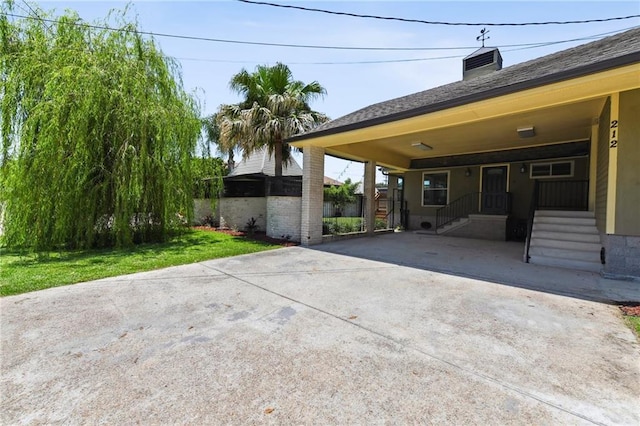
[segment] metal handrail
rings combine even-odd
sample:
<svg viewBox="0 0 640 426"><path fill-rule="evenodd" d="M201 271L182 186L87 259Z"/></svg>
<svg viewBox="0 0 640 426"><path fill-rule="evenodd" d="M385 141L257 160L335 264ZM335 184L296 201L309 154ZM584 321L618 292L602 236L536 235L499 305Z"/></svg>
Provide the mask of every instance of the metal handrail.
<svg viewBox="0 0 640 426"><path fill-rule="evenodd" d="M475 192L466 194L443 207L439 208L436 212L436 232L440 228L456 220L469 215L470 214L479 212L479 201L481 193L479 192Z"/></svg>
<svg viewBox="0 0 640 426"><path fill-rule="evenodd" d="M589 180L557 180L547 181L537 180L539 188L536 204L538 208L545 209L588 210L588 196Z"/></svg>
<svg viewBox="0 0 640 426"><path fill-rule="evenodd" d="M525 262L529 264L530 257L529 253L530 249L531 238L535 213L538 207L539 191L540 184L539 180L535 180L534 187L530 204L527 226L526 242L525 251Z"/></svg>

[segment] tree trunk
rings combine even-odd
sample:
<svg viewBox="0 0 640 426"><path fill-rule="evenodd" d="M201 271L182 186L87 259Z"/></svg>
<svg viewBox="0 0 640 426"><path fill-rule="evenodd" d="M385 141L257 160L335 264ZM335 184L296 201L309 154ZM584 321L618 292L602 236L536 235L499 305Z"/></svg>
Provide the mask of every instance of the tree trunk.
<svg viewBox="0 0 640 426"><path fill-rule="evenodd" d="M282 138L278 137L274 142L274 154L275 172L275 176L278 177L282 176L283 160L283 145Z"/></svg>
<svg viewBox="0 0 640 426"><path fill-rule="evenodd" d="M231 147L228 151L228 158L227 165L229 172L232 171L235 166L234 157L234 149L232 148Z"/></svg>

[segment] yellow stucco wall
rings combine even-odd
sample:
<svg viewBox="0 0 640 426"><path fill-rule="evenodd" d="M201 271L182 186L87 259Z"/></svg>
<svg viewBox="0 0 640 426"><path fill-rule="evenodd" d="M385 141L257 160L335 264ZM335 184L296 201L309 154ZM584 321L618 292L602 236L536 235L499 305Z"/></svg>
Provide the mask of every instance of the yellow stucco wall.
<svg viewBox="0 0 640 426"><path fill-rule="evenodd" d="M465 176L466 167L443 168L405 172L405 198L408 202L411 218L411 228L419 228L420 221L431 221L434 225L436 210L440 207L425 207L421 205L422 199L422 177L424 172L450 171L449 194L449 202L452 202L466 194L480 191L480 165L468 167L471 172L470 176ZM570 178L558 178L558 180L584 180L588 179L589 162L587 156L578 158L541 160L532 162L526 162L526 172L521 174L520 169L522 162L500 163L500 165L509 164L509 191L512 195L512 216L519 219L527 219L534 185L534 180L530 178L529 170L532 164L567 160L574 162L574 176Z"/></svg>
<svg viewBox="0 0 640 426"><path fill-rule="evenodd" d="M616 201L615 234L622 235L640 236L640 89L620 93L620 106L619 119L620 123L619 132L617 175L616 190L617 194Z"/></svg>
<svg viewBox="0 0 640 426"><path fill-rule="evenodd" d="M509 190L512 195L512 210L511 215L519 219L527 219L528 217L532 193L534 186L534 179L530 179L530 166L537 163L544 163L560 161L572 161L574 164L574 172L572 177L568 177L541 179L542 181L567 180L587 180L589 175L589 159L586 157L577 157L575 158L552 159L540 160L526 163L527 170L526 173L520 173L519 170L522 163L512 163L511 168Z"/></svg>
<svg viewBox="0 0 640 426"><path fill-rule="evenodd" d="M435 227L435 222L436 210L441 207L422 207L422 177L424 172L429 171L449 171L449 202L453 202L460 197L466 194L479 191L478 186L480 170L479 166L470 166L471 173L470 177L465 176L466 167L457 167L415 171L411 171L404 174L405 196L410 214L410 229L418 229L421 221L430 221Z"/></svg>

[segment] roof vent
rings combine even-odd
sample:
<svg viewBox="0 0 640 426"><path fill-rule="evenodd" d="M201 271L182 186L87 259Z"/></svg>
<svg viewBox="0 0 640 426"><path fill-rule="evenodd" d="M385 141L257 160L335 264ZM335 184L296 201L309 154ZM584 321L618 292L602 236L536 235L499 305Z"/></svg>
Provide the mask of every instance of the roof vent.
<svg viewBox="0 0 640 426"><path fill-rule="evenodd" d="M467 80L479 76L488 74L501 69L502 67L502 58L498 49L497 48L483 47L463 59L463 80Z"/></svg>

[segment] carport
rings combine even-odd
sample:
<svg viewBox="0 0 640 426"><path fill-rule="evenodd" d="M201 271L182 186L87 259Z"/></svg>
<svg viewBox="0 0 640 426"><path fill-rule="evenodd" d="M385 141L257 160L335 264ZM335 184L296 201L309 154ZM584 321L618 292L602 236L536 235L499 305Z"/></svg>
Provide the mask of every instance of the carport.
<svg viewBox="0 0 640 426"><path fill-rule="evenodd" d="M620 280L606 279L598 273L524 263L522 259L525 242L516 241L494 241L453 237L438 235L432 232L410 231L379 234L372 238L354 238L334 244L330 243L312 247L316 250L323 251L425 270L449 274L456 276L486 280L490 282L583 299L609 303L635 301L640 302L640 282L632 280Z"/></svg>

